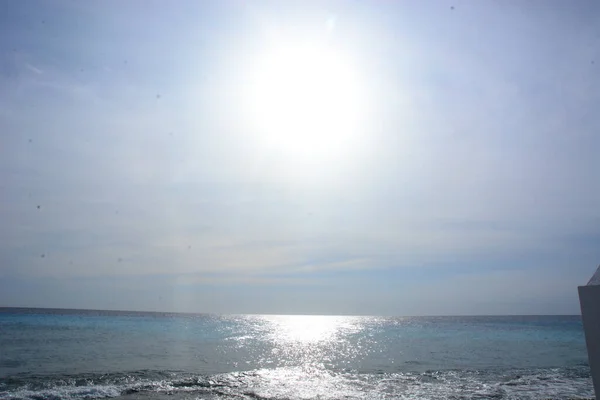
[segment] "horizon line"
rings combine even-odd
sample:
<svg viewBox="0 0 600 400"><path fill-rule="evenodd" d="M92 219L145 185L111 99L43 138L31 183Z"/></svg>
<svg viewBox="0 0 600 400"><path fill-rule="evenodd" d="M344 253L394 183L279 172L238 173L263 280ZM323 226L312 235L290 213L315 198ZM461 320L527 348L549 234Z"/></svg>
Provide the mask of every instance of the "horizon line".
<svg viewBox="0 0 600 400"><path fill-rule="evenodd" d="M159 314L194 315L199 316L204 315L227 316L243 315L254 316L318 316L341 317L377 317L400 318L405 318L426 317L430 318L457 317L562 317L581 316L581 314L457 314L437 315L431 314L427 315L393 315L371 314L310 314L292 313L288 314L274 313L228 313L206 312L161 311L156 310L152 311L113 309L74 308L54 307L36 307L14 306L0 306L0 313L10 310L46 310L63 311L96 312L121 313L152 314Z"/></svg>

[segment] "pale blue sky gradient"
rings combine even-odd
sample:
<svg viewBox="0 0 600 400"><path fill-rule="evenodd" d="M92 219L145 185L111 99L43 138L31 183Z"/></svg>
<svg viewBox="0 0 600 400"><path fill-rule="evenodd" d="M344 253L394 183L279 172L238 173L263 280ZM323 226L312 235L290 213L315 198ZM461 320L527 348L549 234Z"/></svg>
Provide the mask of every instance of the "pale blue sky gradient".
<svg viewBox="0 0 600 400"><path fill-rule="evenodd" d="M600 261L600 27L600 5L593 1L429 1L409 2L89 1L2 1L0 7L0 305L208 312L376 314L578 314L577 285L585 284ZM245 84L246 68L274 36L324 36L355 63L368 94L364 100L370 122L355 146L338 158L297 158L262 145L255 130L245 123L240 93Z"/></svg>

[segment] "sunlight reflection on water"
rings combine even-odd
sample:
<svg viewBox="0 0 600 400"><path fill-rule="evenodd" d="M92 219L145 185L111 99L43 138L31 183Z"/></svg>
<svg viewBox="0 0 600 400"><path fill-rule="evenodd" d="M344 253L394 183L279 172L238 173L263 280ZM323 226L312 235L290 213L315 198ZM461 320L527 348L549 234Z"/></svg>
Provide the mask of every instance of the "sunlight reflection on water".
<svg viewBox="0 0 600 400"><path fill-rule="evenodd" d="M292 316L263 316L264 320L271 331L269 336L274 342L281 343L294 343L303 345L343 340L350 334L355 333L361 330L361 322L359 318L355 317L327 316L321 316L296 315Z"/></svg>
<svg viewBox="0 0 600 400"><path fill-rule="evenodd" d="M239 336L234 339L238 342L240 349L251 352L260 359L260 365L264 367L281 366L298 366L316 368L330 368L334 366L348 368L360 358L368 353L370 348L369 344L374 344L372 337L363 333L367 327L374 328L375 318L340 316L318 316L302 315L270 316L240 316L236 322L244 326L243 332L253 332L249 335Z"/></svg>

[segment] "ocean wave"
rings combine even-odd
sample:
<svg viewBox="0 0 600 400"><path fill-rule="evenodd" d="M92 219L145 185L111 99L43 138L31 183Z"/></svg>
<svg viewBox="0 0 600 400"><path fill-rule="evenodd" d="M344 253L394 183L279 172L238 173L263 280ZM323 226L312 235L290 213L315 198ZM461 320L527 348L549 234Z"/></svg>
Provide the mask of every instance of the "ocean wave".
<svg viewBox="0 0 600 400"><path fill-rule="evenodd" d="M123 374L89 374L60 376L30 376L23 374L0 380L0 398L15 400L68 400L113 398L132 399L155 399L167 396L171 399L184 398L205 399L218 398L275 400L284 399L321 399L325 400L342 399L545 399L580 399L593 398L593 391L588 367L583 366L566 368L428 371L421 373L397 373L363 374L352 372L337 372L310 367L291 367L235 372L208 376L168 371L139 371Z"/></svg>

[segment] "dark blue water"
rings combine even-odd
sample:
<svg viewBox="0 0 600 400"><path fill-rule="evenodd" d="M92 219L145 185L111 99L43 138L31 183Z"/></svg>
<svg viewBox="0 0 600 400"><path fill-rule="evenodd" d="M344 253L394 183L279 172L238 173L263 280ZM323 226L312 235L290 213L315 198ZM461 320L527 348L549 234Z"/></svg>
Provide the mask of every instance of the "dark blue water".
<svg viewBox="0 0 600 400"><path fill-rule="evenodd" d="M228 399L352 399L356 398L457 399L501 399L592 398L593 394L580 316L486 317L408 317L256 316L228 316L62 310L0 309L0 398L41 400L121 397L125 399L151 398Z"/></svg>

